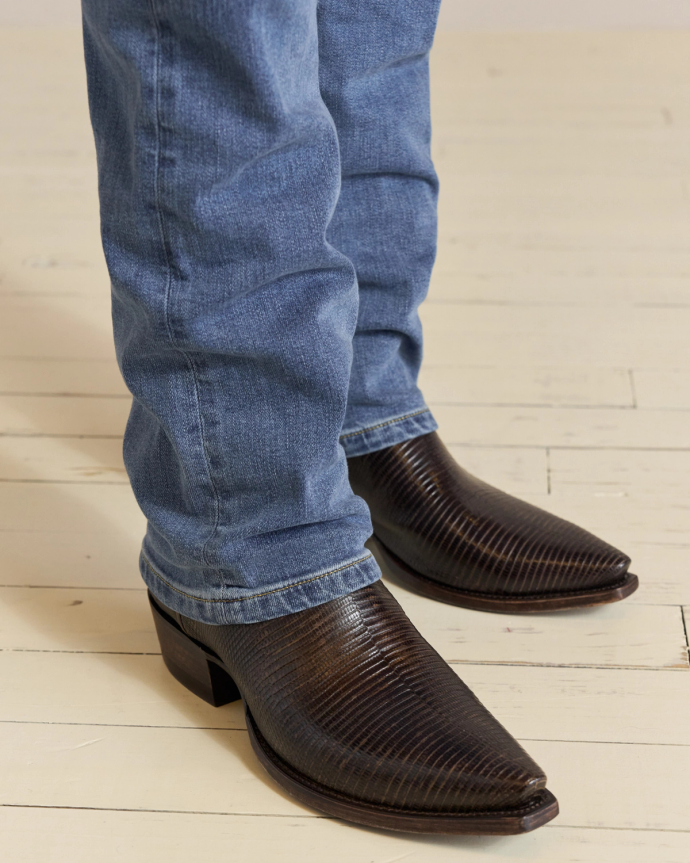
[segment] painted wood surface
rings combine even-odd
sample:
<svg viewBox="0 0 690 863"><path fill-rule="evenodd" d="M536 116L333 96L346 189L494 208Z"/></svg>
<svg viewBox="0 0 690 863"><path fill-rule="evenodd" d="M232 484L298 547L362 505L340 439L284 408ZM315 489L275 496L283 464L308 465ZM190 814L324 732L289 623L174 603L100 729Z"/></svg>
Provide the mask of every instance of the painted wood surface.
<svg viewBox="0 0 690 863"><path fill-rule="evenodd" d="M519 35L440 33L432 57L434 155L441 182L438 260L425 309L426 362L421 381L454 456L469 470L500 487L592 531L629 552L643 585L631 600L617 606L550 617L484 615L432 603L393 586L394 593L428 639L545 768L563 811L557 822L527 837L473 839L415 838L360 829L320 817L289 800L266 779L249 749L239 704L214 711L170 678L161 662L136 561L145 523L124 478L119 448L130 402L114 362L106 271L98 231L94 149L86 105L81 38L77 31L0 28L0 111L14 121L0 135L0 738L0 827L4 854L12 863L185 860L220 856L239 861L312 859L358 863L532 860L581 863L685 863L690 857L688 622L690 618L690 505L687 500L690 444L690 213L686 183L690 170L690 37L685 33Z"/></svg>
<svg viewBox="0 0 690 863"><path fill-rule="evenodd" d="M524 741L536 740L673 745L690 746L690 728L686 718L690 709L690 675L676 671L500 665L479 663L454 666L456 672L511 732ZM199 700L170 676L159 655L43 652L2 650L0 654L0 676L3 682L3 697L0 706L0 724L21 722L110 725L228 728L241 729L245 727L242 705L235 703L216 709Z"/></svg>
<svg viewBox="0 0 690 863"><path fill-rule="evenodd" d="M254 758L246 731L220 729L70 725L4 724L0 744L0 758L6 769L0 775L0 800L26 806L53 806L166 811L280 815L289 816L310 812L275 787ZM679 770L690 770L690 747L627 744L531 741L528 748L537 761L546 767L552 787L563 803L559 819L561 826L681 830L685 828L690 797L688 785L678 785L670 794L669 783ZM648 794L630 795L629 789L643 783Z"/></svg>
<svg viewBox="0 0 690 863"><path fill-rule="evenodd" d="M128 396L127 390L114 360L97 361L93 359L86 363L79 359L33 358L21 358L0 359L0 394L70 396L78 395L95 396Z"/></svg>
<svg viewBox="0 0 690 863"><path fill-rule="evenodd" d="M507 860L529 860L547 863L568 859L576 863L648 863L652 859L672 863L686 863L690 852L690 834L664 831L587 829L558 826L558 822L532 834L516 837L413 837L358 828L334 820L304 816L283 817L116 811L20 808L0 809L0 825L6 846L17 850L12 863L35 863L35 859L92 863L95 850L103 863L150 863L159 859L174 863L187 863L203 850L210 857L227 858L246 863L256 860L279 860L283 863L301 863L305 858L340 863L431 863L456 863L459 859L473 863L503 863Z"/></svg>
<svg viewBox="0 0 690 863"><path fill-rule="evenodd" d="M451 663L483 662L509 664L650 668L688 668L687 648L681 611L677 606L663 605L622 604L555 615L491 615L443 605L411 593L389 582L388 586L426 639ZM144 590L0 587L0 648L19 650L55 650L128 653L159 652Z"/></svg>
<svg viewBox="0 0 690 863"><path fill-rule="evenodd" d="M423 366L420 378L420 385L427 399L437 404L445 403L468 405L500 405L584 407L611 407L632 408L634 403L630 372L625 369L558 368L519 366L501 370L495 366L445 366L428 363Z"/></svg>

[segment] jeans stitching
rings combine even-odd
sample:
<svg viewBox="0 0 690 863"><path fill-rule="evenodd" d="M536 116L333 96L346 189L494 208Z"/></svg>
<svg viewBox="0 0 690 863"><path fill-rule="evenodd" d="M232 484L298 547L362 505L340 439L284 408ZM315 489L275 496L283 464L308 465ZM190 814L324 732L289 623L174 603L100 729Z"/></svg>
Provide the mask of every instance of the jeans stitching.
<svg viewBox="0 0 690 863"><path fill-rule="evenodd" d="M141 556L145 565L152 575L161 581L174 591L179 594L193 600L208 603L233 603L256 599L280 592L315 581L357 565L374 557L371 553L350 563L324 573L286 586L250 596L230 599L208 599L192 595L178 589L157 572L142 551Z"/></svg>
<svg viewBox="0 0 690 863"><path fill-rule="evenodd" d="M164 296L164 319L166 329L171 346L183 356L192 375L194 397L206 472L214 495L214 517L212 529L202 548L202 558L208 565L207 548L217 531L220 519L220 495L213 479L204 432L204 426L196 366L186 351L175 343L175 337L172 329L169 310L171 298L173 281L169 245L167 241L160 199L161 195L161 166L160 157L162 148L161 141L160 71L161 67L162 41L156 0L149 0L149 5L155 30L155 53L154 74L156 125L155 171L153 175L154 189L154 200L158 221L160 236L167 269L166 289Z"/></svg>
<svg viewBox="0 0 690 863"><path fill-rule="evenodd" d="M394 424L419 415L430 412L431 411L427 408L421 410L384 422L377 425L354 432L346 434L340 436L339 440L343 440L348 438L366 433L389 425Z"/></svg>

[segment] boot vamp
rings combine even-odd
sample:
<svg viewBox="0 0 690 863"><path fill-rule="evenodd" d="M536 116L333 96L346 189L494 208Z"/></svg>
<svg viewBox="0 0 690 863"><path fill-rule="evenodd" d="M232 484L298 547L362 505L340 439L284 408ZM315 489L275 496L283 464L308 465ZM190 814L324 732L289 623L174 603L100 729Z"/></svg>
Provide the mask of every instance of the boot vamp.
<svg viewBox="0 0 690 863"><path fill-rule="evenodd" d="M514 595L564 592L607 587L623 579L631 561L626 555L582 528L490 486L459 467L434 432L369 455L349 460L351 480L354 490L368 501L378 538L411 568L432 579L469 591Z"/></svg>
<svg viewBox="0 0 690 863"><path fill-rule="evenodd" d="M258 624L215 627L213 648L227 663L266 742L286 763L319 785L353 799L402 809L442 812L511 809L525 804L546 781L543 772L419 635L383 584L378 583L306 611Z"/></svg>

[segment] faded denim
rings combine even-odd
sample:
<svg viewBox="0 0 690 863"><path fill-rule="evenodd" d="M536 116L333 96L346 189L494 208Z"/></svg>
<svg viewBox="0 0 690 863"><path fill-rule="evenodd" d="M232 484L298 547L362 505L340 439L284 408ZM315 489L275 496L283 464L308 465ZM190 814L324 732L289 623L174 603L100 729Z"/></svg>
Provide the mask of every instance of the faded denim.
<svg viewBox="0 0 690 863"><path fill-rule="evenodd" d="M364 545L372 530L366 503L350 491L345 456L364 454L437 428L416 384L423 346L417 309L425 295L435 253L437 180L430 158L428 59L438 8L436 0L82 0L90 109L97 149L102 240L112 283L113 322L118 363L134 399L124 442L125 463L137 499L149 522L140 560L145 583L165 605L207 623L248 623L300 611L374 582L381 572Z"/></svg>

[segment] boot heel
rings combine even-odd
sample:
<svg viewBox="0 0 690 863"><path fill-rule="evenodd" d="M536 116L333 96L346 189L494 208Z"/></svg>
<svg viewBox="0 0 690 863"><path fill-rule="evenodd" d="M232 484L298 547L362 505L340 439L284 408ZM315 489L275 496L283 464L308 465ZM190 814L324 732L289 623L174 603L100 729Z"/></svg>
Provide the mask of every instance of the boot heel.
<svg viewBox="0 0 690 863"><path fill-rule="evenodd" d="M151 608L164 662L167 668L176 679L196 695L213 706L219 707L240 699L241 695L231 676L188 636L151 600Z"/></svg>

